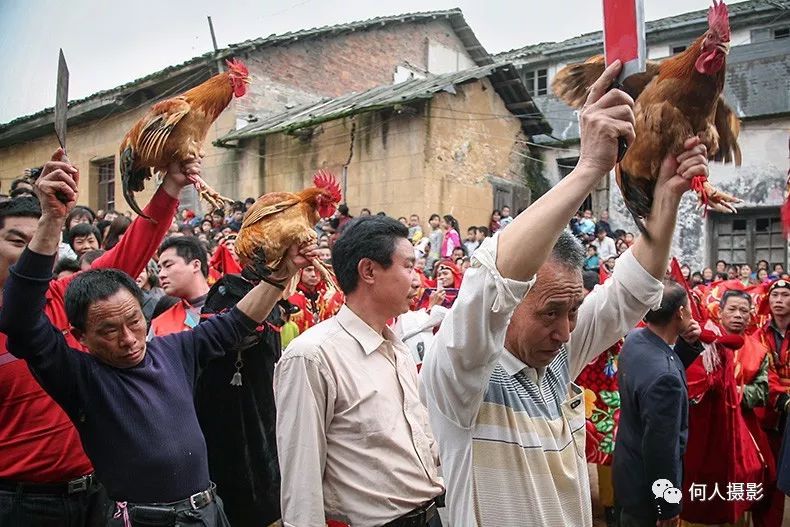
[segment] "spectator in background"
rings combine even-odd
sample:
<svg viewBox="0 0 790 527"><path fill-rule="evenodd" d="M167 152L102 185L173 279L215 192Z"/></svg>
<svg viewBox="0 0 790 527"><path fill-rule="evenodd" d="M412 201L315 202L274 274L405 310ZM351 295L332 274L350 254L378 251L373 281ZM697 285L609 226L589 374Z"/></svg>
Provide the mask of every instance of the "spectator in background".
<svg viewBox="0 0 790 527"><path fill-rule="evenodd" d="M67 241L73 252L79 257L91 250L99 249L101 242L101 235L97 227L88 223L79 223L70 229L67 235Z"/></svg>
<svg viewBox="0 0 790 527"><path fill-rule="evenodd" d="M119 216L111 222L108 229L107 235L103 237L103 248L106 250L112 249L122 238L124 234L133 221L125 216ZM190 229L190 235L191 233L191 227Z"/></svg>
<svg viewBox="0 0 790 527"><path fill-rule="evenodd" d="M697 271L696 271L691 275L690 282L690 286L693 288L699 285L704 285L704 280L701 272Z"/></svg>
<svg viewBox="0 0 790 527"><path fill-rule="evenodd" d="M483 243L483 242L487 237L491 236L491 234L488 228L484 226L478 226L477 228L477 232L476 241L478 242L478 246Z"/></svg>
<svg viewBox="0 0 790 527"><path fill-rule="evenodd" d="M623 238L618 238L615 242L615 244L616 252L618 256L625 252L628 248L627 244Z"/></svg>
<svg viewBox="0 0 790 527"><path fill-rule="evenodd" d="M578 231L580 236L586 241L590 241L595 235L595 223L592 217L592 212L589 210L585 210L582 218L578 222Z"/></svg>
<svg viewBox="0 0 790 527"><path fill-rule="evenodd" d="M69 257L74 259L78 259L78 257L71 248L68 242L68 233L71 228L80 223L94 223L95 219L95 215L89 208L81 206L76 206L67 216L65 221L63 233L63 239L59 245L58 257L60 258Z"/></svg>
<svg viewBox="0 0 790 527"><path fill-rule="evenodd" d="M236 202L233 207L233 210L230 221L229 220L228 225L234 232L239 232L241 228L245 211L244 206L241 202Z"/></svg>
<svg viewBox="0 0 790 527"><path fill-rule="evenodd" d="M725 281L729 279L729 277L727 273L717 273L715 276L715 280L713 281Z"/></svg>
<svg viewBox="0 0 790 527"><path fill-rule="evenodd" d="M398 220L399 222L408 228L408 226L409 226L407 218L402 216L398 218Z"/></svg>
<svg viewBox="0 0 790 527"><path fill-rule="evenodd" d="M489 229L492 236L501 228L501 213L499 209L494 209L492 213L489 226Z"/></svg>
<svg viewBox="0 0 790 527"><path fill-rule="evenodd" d="M220 229L224 226L225 222L225 214L224 210L220 209L215 209L217 210L212 211L210 217L212 224L212 229Z"/></svg>
<svg viewBox="0 0 790 527"><path fill-rule="evenodd" d="M201 232L205 233L208 236L210 236L213 229L213 224L212 220L208 217L207 217L201 222L200 226Z"/></svg>
<svg viewBox="0 0 790 527"><path fill-rule="evenodd" d="M467 254L465 249L463 245L454 248L450 258L453 261L464 258Z"/></svg>
<svg viewBox="0 0 790 527"><path fill-rule="evenodd" d="M255 198L249 197L245 199L244 204L244 208L245 212L256 202Z"/></svg>
<svg viewBox="0 0 790 527"><path fill-rule="evenodd" d="M610 238L615 238L613 231L610 225L609 218L609 211L605 209L601 212L598 222L596 224L596 230L603 228L606 232L607 236L612 237Z"/></svg>
<svg viewBox="0 0 790 527"><path fill-rule="evenodd" d="M466 250L466 254L471 257L476 249L479 245L479 243L477 240L477 227L472 226L468 228L467 233L466 239L463 244Z"/></svg>
<svg viewBox="0 0 790 527"><path fill-rule="evenodd" d="M33 193L33 186L31 182L26 178L18 178L11 181L10 192L12 192L18 189L21 189L29 192L32 197Z"/></svg>
<svg viewBox="0 0 790 527"><path fill-rule="evenodd" d="M611 256L617 256L617 251L615 245L614 240L607 235L606 230L602 228L598 228L596 232L596 238L590 242L590 245L594 245L597 249L598 255L602 260L606 260Z"/></svg>
<svg viewBox="0 0 790 527"><path fill-rule="evenodd" d="M433 270L435 263L440 259L441 255L440 253L444 234L440 227L441 223L441 217L435 213L429 217L429 224L431 231L429 235L430 249L426 266L429 269Z"/></svg>
<svg viewBox="0 0 790 527"><path fill-rule="evenodd" d="M423 232L419 216L416 214L412 214L409 219L408 225L409 229L409 239L413 244L417 244L423 237Z"/></svg>
<svg viewBox="0 0 790 527"><path fill-rule="evenodd" d="M586 257L584 263L584 270L598 272L600 265L600 259L597 252L597 247L591 244L586 247Z"/></svg>
<svg viewBox="0 0 790 527"><path fill-rule="evenodd" d="M767 282L771 282L770 281L769 273L767 269L762 268L757 270L756 277L756 282L759 284Z"/></svg>
<svg viewBox="0 0 790 527"><path fill-rule="evenodd" d="M713 268L707 267L703 269L702 274L703 283L704 285L708 285L713 282L714 278L714 273L712 269Z"/></svg>
<svg viewBox="0 0 790 527"><path fill-rule="evenodd" d="M685 264L684 263L681 267L681 273L683 277L687 284L689 284L691 279L691 270L689 266Z"/></svg>
<svg viewBox="0 0 790 527"><path fill-rule="evenodd" d="M451 258L454 249L461 246L461 242L459 232L459 226L457 221L453 216L448 214L443 216L440 224L443 234L443 238L441 242L440 256L443 258Z"/></svg>
<svg viewBox="0 0 790 527"><path fill-rule="evenodd" d="M716 263L716 267L715 269L716 273L726 273L727 271L727 262L723 260L718 260Z"/></svg>
<svg viewBox="0 0 790 527"><path fill-rule="evenodd" d="M777 279L781 277L784 273L784 269L782 263L778 263L773 265L773 271L770 275L772 279Z"/></svg>
<svg viewBox="0 0 790 527"><path fill-rule="evenodd" d="M371 216L372 214L369 208L362 208L360 211L360 216Z"/></svg>
<svg viewBox="0 0 790 527"><path fill-rule="evenodd" d="M138 276L136 282L143 292L142 310L146 321L147 326L149 326L153 317L154 310L158 302L165 296L165 292L160 286L158 275L159 269L156 261L152 259Z"/></svg>
<svg viewBox="0 0 790 527"><path fill-rule="evenodd" d="M348 206L344 202L338 206L337 210L338 216L337 233L340 234L347 223L353 219L353 216L350 215Z"/></svg>
<svg viewBox="0 0 790 527"><path fill-rule="evenodd" d="M92 269L92 263L108 251L101 249L96 249L94 250L90 250L85 253L79 258L78 262L82 271Z"/></svg>
<svg viewBox="0 0 790 527"><path fill-rule="evenodd" d="M607 259L601 259L601 261L604 267L608 274L611 274L614 270L616 263L616 259L618 258L614 255L610 255Z"/></svg>
<svg viewBox="0 0 790 527"><path fill-rule="evenodd" d="M511 216L511 212L510 207L504 205L501 209L501 218L499 222L500 226L500 229L503 229L513 221L513 219Z"/></svg>
<svg viewBox="0 0 790 527"><path fill-rule="evenodd" d="M751 267L747 264L742 264L738 270L738 278L741 283L746 287L753 285L752 275L752 271Z"/></svg>
<svg viewBox="0 0 790 527"><path fill-rule="evenodd" d="M727 272L728 279L732 280L737 279L740 277L740 273L739 266L734 264L729 266L728 265Z"/></svg>
<svg viewBox="0 0 790 527"><path fill-rule="evenodd" d="M78 261L72 258L60 258L57 262L53 270L54 279L61 279L72 275L82 270Z"/></svg>
<svg viewBox="0 0 790 527"><path fill-rule="evenodd" d="M627 232L626 231L624 238L625 242L627 243L628 247L632 246L635 240L633 233Z"/></svg>
<svg viewBox="0 0 790 527"><path fill-rule="evenodd" d="M769 268L769 262L766 260L762 259L757 262L755 274L757 270L763 269L768 270Z"/></svg>

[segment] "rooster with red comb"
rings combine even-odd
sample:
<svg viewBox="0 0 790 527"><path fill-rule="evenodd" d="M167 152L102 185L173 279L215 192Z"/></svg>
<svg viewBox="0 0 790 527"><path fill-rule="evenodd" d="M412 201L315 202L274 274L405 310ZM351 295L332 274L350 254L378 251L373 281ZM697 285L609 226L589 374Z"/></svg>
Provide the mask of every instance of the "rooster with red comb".
<svg viewBox="0 0 790 527"><path fill-rule="evenodd" d="M265 279L279 267L287 250L294 245L301 246L316 242L317 236L314 227L320 219L333 216L342 198L341 191L337 181L332 173L326 170L319 170L313 177L314 186L296 193L280 192L272 192L259 197L245 215L241 229L236 240L235 249L244 268L243 274L250 279ZM321 261L317 259L313 262L326 281L335 283L334 277Z"/></svg>
<svg viewBox="0 0 790 527"><path fill-rule="evenodd" d="M708 29L684 51L660 62L648 61L645 72L629 76L623 82L623 88L635 101L635 139L622 160L616 167L616 176L626 205L641 232L649 237L644 220L650 214L656 181L663 161L668 155L677 156L684 152L684 144L691 137L705 145L709 159L741 165L741 152L737 141L741 123L722 96L731 37L727 5L723 2L715 0L707 15ZM552 83L555 94L569 105L580 108L586 100L588 89L605 70L603 55L589 58L585 63L568 65L559 72ZM692 179L692 187L697 194L701 206L725 213L736 212L735 205L739 199L716 188L709 182L707 172L701 172Z"/></svg>

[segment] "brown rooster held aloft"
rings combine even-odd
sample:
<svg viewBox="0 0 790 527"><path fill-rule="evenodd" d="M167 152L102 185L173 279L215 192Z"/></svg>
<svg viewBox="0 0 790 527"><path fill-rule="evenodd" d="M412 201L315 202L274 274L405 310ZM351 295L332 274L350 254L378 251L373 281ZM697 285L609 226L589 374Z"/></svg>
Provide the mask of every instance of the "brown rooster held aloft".
<svg viewBox="0 0 790 527"><path fill-rule="evenodd" d="M235 244L235 250L244 268L243 275L251 279L260 279L267 276L279 267L288 248L293 245L302 245L315 242L318 237L314 228L320 218L327 218L333 215L342 198L340 187L332 174L325 170L319 170L313 177L314 186L296 193L280 192L272 192L259 197L246 214ZM329 271L319 260L314 260L315 266L328 282L334 283L334 278Z"/></svg>
<svg viewBox="0 0 790 527"><path fill-rule="evenodd" d="M741 153L737 141L740 123L721 95L724 87L726 59L730 45L730 31L727 6L715 0L708 13L708 30L681 53L660 62L648 62L646 72L630 76L623 83L623 88L636 102L634 110L636 139L616 169L617 181L622 191L625 203L641 232L648 235L643 219L651 212L655 183L664 158L670 154L676 156L682 153L685 140L694 135L699 136L711 159L741 165ZM557 74L552 86L556 95L569 105L579 108L584 104L589 88L605 69L604 56L595 56L583 63L566 66ZM713 187L704 176L696 176L691 183L702 206L722 212L736 212L733 205L741 200Z"/></svg>
<svg viewBox="0 0 790 527"><path fill-rule="evenodd" d="M221 73L180 95L157 103L132 127L123 140L120 147L120 162L124 197L131 208L138 214L145 217L135 200L133 193L143 190L145 181L151 178L152 170L164 174L171 162L184 162L191 158L203 157L203 144L210 127L235 96L240 97L246 93L246 85L249 81L248 70L241 61L231 60L226 62L229 71ZM233 202L209 187L199 176L188 176L203 198L216 208L223 201Z"/></svg>

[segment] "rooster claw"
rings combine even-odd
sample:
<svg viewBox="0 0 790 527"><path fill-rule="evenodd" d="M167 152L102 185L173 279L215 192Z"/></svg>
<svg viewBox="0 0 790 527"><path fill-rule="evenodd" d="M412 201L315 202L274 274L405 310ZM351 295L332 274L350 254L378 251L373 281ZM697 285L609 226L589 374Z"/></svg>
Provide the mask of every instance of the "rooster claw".
<svg viewBox="0 0 790 527"><path fill-rule="evenodd" d="M254 259L246 265L244 267L241 273L244 278L251 281L259 281L270 275L272 273L272 269L266 265L266 260L264 251L262 248L258 248L254 254Z"/></svg>
<svg viewBox="0 0 790 527"><path fill-rule="evenodd" d="M725 214L730 214L738 212L734 205L743 201L739 198L713 187L706 179L702 185L702 189L696 191L699 201L700 208L704 210L710 209Z"/></svg>

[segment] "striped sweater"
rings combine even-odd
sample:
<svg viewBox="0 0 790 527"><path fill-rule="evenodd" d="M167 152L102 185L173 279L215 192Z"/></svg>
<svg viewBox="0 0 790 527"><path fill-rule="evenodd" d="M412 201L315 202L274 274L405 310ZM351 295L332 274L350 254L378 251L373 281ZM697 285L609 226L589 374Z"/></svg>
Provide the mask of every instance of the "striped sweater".
<svg viewBox="0 0 790 527"><path fill-rule="evenodd" d="M445 319L424 362L421 374L421 394L428 408L431 426L438 443L446 485L450 524L457 527L592 526L592 520L585 452L585 408L582 390L572 382L585 365L630 330L648 309L660 303L663 285L642 268L630 251L621 256L612 278L594 290L582 303L570 340L549 365L539 370L529 367L504 349L505 333L514 309L534 282L519 282L503 278L495 267L498 237L487 240L476 252L456 302Z"/></svg>

